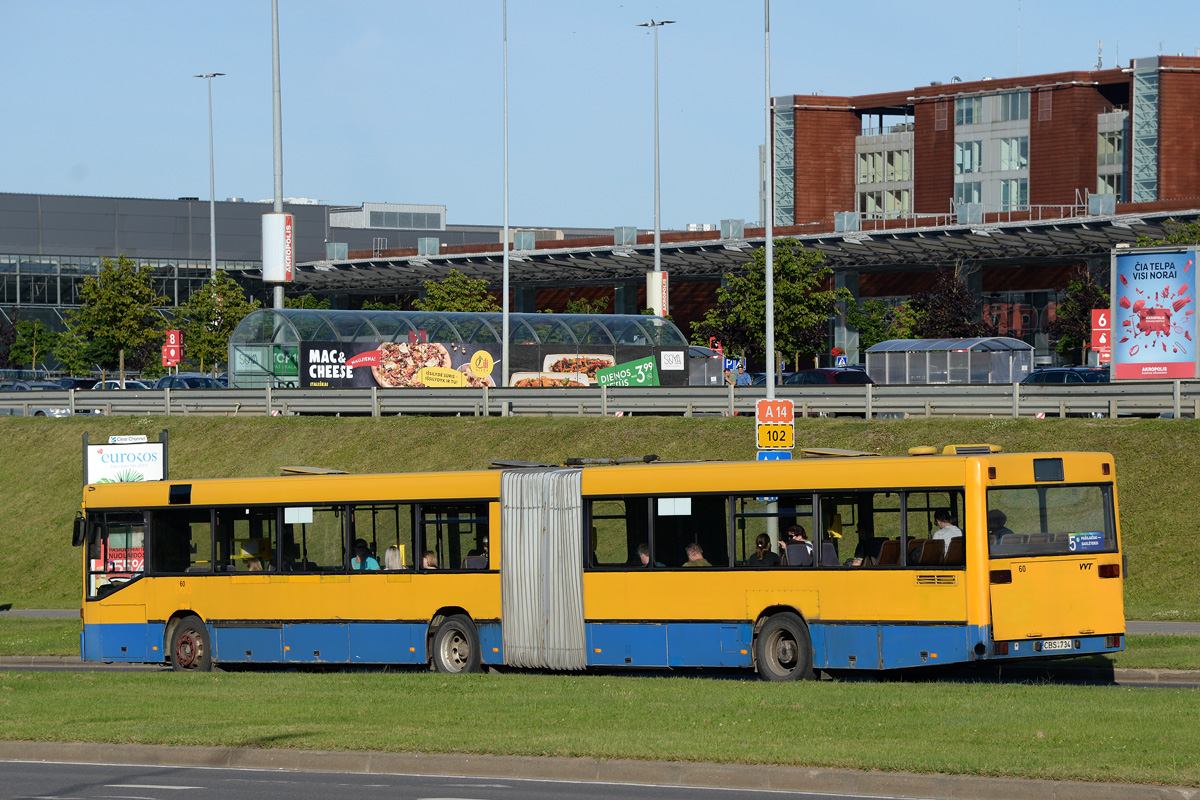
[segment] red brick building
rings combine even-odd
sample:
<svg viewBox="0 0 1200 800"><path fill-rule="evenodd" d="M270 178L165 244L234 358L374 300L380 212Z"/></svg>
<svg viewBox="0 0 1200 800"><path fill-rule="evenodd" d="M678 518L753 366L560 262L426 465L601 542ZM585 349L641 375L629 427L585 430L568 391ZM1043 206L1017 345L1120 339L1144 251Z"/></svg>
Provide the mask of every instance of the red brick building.
<svg viewBox="0 0 1200 800"><path fill-rule="evenodd" d="M842 213L841 227L852 231L856 222L930 215L929 224L981 221L983 216L1025 214L1034 219L1062 215L1051 209L1095 203L1107 211L1114 205L1192 198L1200 195L1200 137L1195 136L1196 109L1200 107L1200 57L1163 56L1132 61L1129 67L930 85L903 91L847 97L793 95L774 99L775 225L783 226L835 222Z"/></svg>

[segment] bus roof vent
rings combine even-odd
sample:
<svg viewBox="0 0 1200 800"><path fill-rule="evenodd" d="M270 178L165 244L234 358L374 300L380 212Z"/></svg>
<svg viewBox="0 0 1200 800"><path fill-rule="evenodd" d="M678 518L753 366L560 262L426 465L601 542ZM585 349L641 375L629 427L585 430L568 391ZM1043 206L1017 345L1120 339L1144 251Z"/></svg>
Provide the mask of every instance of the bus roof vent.
<svg viewBox="0 0 1200 800"><path fill-rule="evenodd" d="M947 445L943 450L943 455L984 455L1001 452L1001 447L997 445L987 444L963 444L961 445Z"/></svg>
<svg viewBox="0 0 1200 800"><path fill-rule="evenodd" d="M937 455L937 447L930 446L915 446L908 449L908 454L912 456Z"/></svg>
<svg viewBox="0 0 1200 800"><path fill-rule="evenodd" d="M876 457L880 455L875 452L862 451L834 448L802 448L801 453L806 457Z"/></svg>

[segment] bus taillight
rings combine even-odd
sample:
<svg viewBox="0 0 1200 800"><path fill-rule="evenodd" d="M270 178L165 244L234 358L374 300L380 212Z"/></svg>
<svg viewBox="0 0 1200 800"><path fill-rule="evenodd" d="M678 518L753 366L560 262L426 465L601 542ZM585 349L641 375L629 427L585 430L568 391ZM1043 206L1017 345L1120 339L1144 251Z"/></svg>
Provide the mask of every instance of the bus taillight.
<svg viewBox="0 0 1200 800"><path fill-rule="evenodd" d="M1120 577L1120 564L1103 564L1098 566L1098 574L1100 578L1116 578Z"/></svg>
<svg viewBox="0 0 1200 800"><path fill-rule="evenodd" d="M990 584L1012 584L1012 572L1008 569L1003 569L1001 570L990 570Z"/></svg>
<svg viewBox="0 0 1200 800"><path fill-rule="evenodd" d="M1109 635L1105 637L1105 648L1117 648L1121 647L1121 641L1122 637L1119 635Z"/></svg>
<svg viewBox="0 0 1200 800"><path fill-rule="evenodd" d="M1000 656L1008 655L1009 649L1009 642L995 642L993 645L993 655Z"/></svg>

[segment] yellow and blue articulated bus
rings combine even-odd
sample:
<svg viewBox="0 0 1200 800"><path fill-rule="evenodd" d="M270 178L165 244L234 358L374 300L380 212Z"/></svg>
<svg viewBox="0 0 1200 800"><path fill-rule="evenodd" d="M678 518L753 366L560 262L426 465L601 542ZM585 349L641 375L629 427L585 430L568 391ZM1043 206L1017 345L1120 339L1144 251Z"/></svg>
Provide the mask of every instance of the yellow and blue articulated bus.
<svg viewBox="0 0 1200 800"><path fill-rule="evenodd" d="M1119 651L1124 639L1122 561L1113 457L1100 453L1001 454L985 444L905 457L807 458L794 461L667 463L584 467L515 467L479 472L375 475L323 475L88 485L74 535L84 554L82 658L86 661L168 663L176 670L208 670L215 664L429 664L443 672L477 671L483 664L552 669L725 667L755 669L765 680L800 680L820 670L879 670Z"/></svg>

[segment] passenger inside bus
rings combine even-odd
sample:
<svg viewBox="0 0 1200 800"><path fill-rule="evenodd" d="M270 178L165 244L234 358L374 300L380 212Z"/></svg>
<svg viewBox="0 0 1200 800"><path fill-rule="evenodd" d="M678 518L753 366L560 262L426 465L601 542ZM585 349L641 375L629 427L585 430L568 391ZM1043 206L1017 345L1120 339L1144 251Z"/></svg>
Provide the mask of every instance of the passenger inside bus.
<svg viewBox="0 0 1200 800"><path fill-rule="evenodd" d="M769 535L765 533L760 533L756 538L756 547L755 552L746 559L746 566L759 568L779 566L781 562L780 556L771 551L771 540Z"/></svg>
<svg viewBox="0 0 1200 800"><path fill-rule="evenodd" d="M423 555L422 560L422 568L424 569L433 570L438 568L438 561L436 553L432 550L426 550Z"/></svg>
<svg viewBox="0 0 1200 800"><path fill-rule="evenodd" d="M713 565L704 558L702 547L698 543L692 542L686 546L687 561L681 566L688 567L710 567Z"/></svg>
<svg viewBox="0 0 1200 800"><path fill-rule="evenodd" d="M360 538L355 541L355 550L356 554L351 560L351 565L354 570L372 570L376 571L380 569L378 561L371 555L370 550L366 541Z"/></svg>
<svg viewBox="0 0 1200 800"><path fill-rule="evenodd" d="M407 565L404 564L400 550L398 546L394 545L388 547L385 552L384 565L384 570L400 570L407 569Z"/></svg>
<svg viewBox="0 0 1200 800"><path fill-rule="evenodd" d="M1012 530L1006 527L1007 515L1002 511L998 509L992 509L987 512L987 532L989 545L996 544L1003 535L1014 534Z"/></svg>

